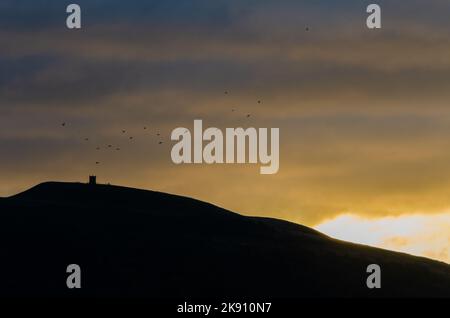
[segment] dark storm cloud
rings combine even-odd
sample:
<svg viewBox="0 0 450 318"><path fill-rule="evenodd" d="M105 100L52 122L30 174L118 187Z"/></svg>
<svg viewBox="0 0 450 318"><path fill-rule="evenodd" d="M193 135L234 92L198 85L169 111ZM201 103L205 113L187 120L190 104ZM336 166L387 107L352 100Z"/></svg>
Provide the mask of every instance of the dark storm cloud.
<svg viewBox="0 0 450 318"><path fill-rule="evenodd" d="M65 29L61 2L49 1L4 1L2 5L5 26L0 36L1 52L0 96L3 107L54 105L61 107L77 104L81 107L89 101L125 94L167 90L196 92L205 94L232 86L238 95L263 90L267 95L283 94L293 101L300 95L307 101L322 99L336 99L356 92L365 98L402 98L407 95L412 99L444 96L449 87L450 49L447 30L440 29L445 3L441 1L427 2L432 10L420 10L414 21L422 21L405 29L404 21L410 19L413 8L423 6L423 2L413 1L406 6L392 6L386 1L386 32L370 35L364 27L364 5L355 1L330 2L272 1L138 1L129 4L122 1L82 1L84 29L72 32ZM305 33L304 26L310 22L315 25L311 33Z"/></svg>
<svg viewBox="0 0 450 318"><path fill-rule="evenodd" d="M420 70L408 69L388 72L373 70L360 66L346 67L328 63L278 62L269 60L267 64L211 61L140 62L136 61L86 61L44 57L26 57L21 59L0 61L3 71L0 77L0 97L3 102L1 108L27 106L37 107L54 105L61 108L77 105L82 107L112 96L158 92L166 90L181 91L188 91L192 94L216 95L226 87L233 87L234 95L239 96L251 92L264 91L264 95L269 96L276 94L286 96L286 108L300 97L302 102L316 102L326 99L335 98L339 103L348 94L353 95L352 102L359 101L369 104L374 101L394 101L400 99L410 100L411 104L403 104L403 107L421 107L416 105L420 100L425 101L440 99L449 96L450 78L446 69ZM341 108L349 107L350 98ZM375 107L382 108L383 104L377 103Z"/></svg>
<svg viewBox="0 0 450 318"><path fill-rule="evenodd" d="M146 23L153 26L175 26L179 27L196 25L215 29L219 29L239 23L246 23L246 19L258 16L262 16L261 26L265 25L269 28L274 28L276 24L281 28L285 27L300 26L307 20L317 26L327 26L330 21L359 23L366 18L361 13L371 1L348 0L339 1L325 0L314 1L306 0L283 0L279 1L259 0L242 1L238 0L137 0L133 1L111 0L79 0L75 2L82 7L84 13L83 20L87 25L104 24L139 24ZM57 28L66 20L65 7L72 2L67 1L45 0L3 0L0 4L0 28L11 30L35 30L53 28ZM448 1L442 0L412 0L402 3L383 0L377 1L386 11L386 18L389 22L393 18L413 19L418 23L423 22L448 25L448 17L446 9L450 8ZM350 22L348 16L354 17Z"/></svg>
<svg viewBox="0 0 450 318"><path fill-rule="evenodd" d="M228 9L233 1L179 0L169 0L161 1L149 0L133 1L111 0L79 0L74 2L49 0L3 0L0 4L0 27L19 30L35 30L59 27L65 23L66 16L65 11L68 4L76 3L81 6L83 14L83 20L86 25L105 24L138 23L146 22L150 25L179 25L194 23L211 27L226 25L229 21ZM250 2L245 5L251 6Z"/></svg>

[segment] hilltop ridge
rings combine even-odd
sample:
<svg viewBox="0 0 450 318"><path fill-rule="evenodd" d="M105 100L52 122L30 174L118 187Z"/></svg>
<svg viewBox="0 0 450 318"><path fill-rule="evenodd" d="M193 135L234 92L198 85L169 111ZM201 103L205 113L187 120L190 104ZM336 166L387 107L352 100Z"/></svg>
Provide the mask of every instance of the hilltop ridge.
<svg viewBox="0 0 450 318"><path fill-rule="evenodd" d="M4 254L0 267L4 277L0 289L0 295L115 297L218 297L222 296L275 297L450 297L450 265L424 258L336 240L308 227L276 219L244 216L199 200L165 193L110 185L90 185L78 183L46 182L13 196L0 200L0 247ZM75 291L65 288L66 266L73 263L79 264L83 271L83 288ZM366 287L366 267L374 262L382 267L382 289L371 290ZM33 264L33 274L27 275L29 265Z"/></svg>

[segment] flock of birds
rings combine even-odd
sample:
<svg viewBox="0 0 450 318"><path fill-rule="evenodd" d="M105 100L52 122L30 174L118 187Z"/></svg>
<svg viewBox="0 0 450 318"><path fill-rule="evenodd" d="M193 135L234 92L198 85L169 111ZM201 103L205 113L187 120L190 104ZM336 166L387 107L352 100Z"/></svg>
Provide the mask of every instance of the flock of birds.
<svg viewBox="0 0 450 318"><path fill-rule="evenodd" d="M116 151L120 151L122 149L119 147L113 147L113 145L108 143L107 148L112 149L110 148L115 148ZM309 32L310 31L310 27L309 26L305 26L305 32ZM134 139L132 135L127 138L131 141ZM251 116L252 115L248 113L247 115L246 113L246 118L250 118ZM100 151L102 147L98 146L96 148L97 151ZM126 130L124 128L122 131L122 134L126 134ZM159 145L163 144L163 142L164 141L160 140L158 142ZM61 125L65 128L66 124L64 121ZM226 95L230 94L229 93L227 90L223 93ZM230 110L233 112L237 111L236 110L234 107ZM95 161L96 165L99 165L100 163L99 161ZM156 133L157 136L160 137L160 132ZM142 129L147 130L147 128L145 125ZM258 100L257 103L260 104L261 104L261 100ZM89 141L89 138L85 138L85 141Z"/></svg>
<svg viewBox="0 0 450 318"><path fill-rule="evenodd" d="M113 145L108 143L107 148L115 148L116 151L120 151L122 149L119 147L113 147ZM305 26L305 32L309 32L310 31L310 27L309 26ZM248 113L247 115L246 113L246 118L250 118L251 116L252 115ZM164 141L160 140L158 142L159 145L162 145ZM96 148L97 151L100 151L102 147L98 146ZM64 122L61 124L63 128L64 127L66 126L66 122ZM130 141L134 139L133 136L129 136L129 138L128 138ZM126 130L124 128L122 131L122 134L126 134ZM226 95L230 94L229 93L227 90L223 93ZM236 110L234 107L230 110L233 112L237 111ZM98 160L94 163L97 165L101 164L100 163ZM160 137L160 132L156 133L157 136ZM145 125L142 129L147 130L147 128ZM261 104L261 100L258 100L257 103L260 104ZM85 138L85 141L89 141L89 138Z"/></svg>
<svg viewBox="0 0 450 318"><path fill-rule="evenodd" d="M104 147L107 149L115 149L115 151L119 151L122 149L121 148L112 144L108 144ZM62 121L61 126L66 128L67 124L67 123ZM99 151L103 148L99 146L96 146L96 151ZM124 128L123 130L122 128L121 133L125 135L127 132ZM132 136L128 136L128 140L131 141L135 138ZM89 142L91 138L86 137L85 139L84 137L84 141ZM162 145L163 141L159 138L158 145ZM156 132L156 137L160 137L161 136L160 132ZM100 165L101 161L95 161L95 165ZM247 113L249 114L246 114L246 118L250 118L251 114ZM223 94L227 95L230 93L226 90ZM233 107L230 111L234 112L237 110ZM145 127L144 125L143 130L148 130L146 125ZM257 103L261 105L261 100L258 100ZM185 134L189 131L186 129Z"/></svg>
<svg viewBox="0 0 450 318"><path fill-rule="evenodd" d="M121 151L121 148L112 144L108 144L103 147L106 149L113 149L116 151ZM66 122L62 122L61 125L62 127L66 127L67 125L67 123ZM96 146L96 151L99 151L103 148L100 146ZM128 136L128 140L131 141L135 138L132 136ZM91 139L87 137L83 139L85 140L83 141L89 142L90 140ZM122 132L122 134L126 134L128 132L124 129L120 132ZM164 141L160 140L158 142L159 145L162 145ZM160 137L162 135L158 132L157 131L156 136ZM100 164L100 161L95 161L95 164L98 165ZM147 127L145 126L144 125L143 130L147 130Z"/></svg>

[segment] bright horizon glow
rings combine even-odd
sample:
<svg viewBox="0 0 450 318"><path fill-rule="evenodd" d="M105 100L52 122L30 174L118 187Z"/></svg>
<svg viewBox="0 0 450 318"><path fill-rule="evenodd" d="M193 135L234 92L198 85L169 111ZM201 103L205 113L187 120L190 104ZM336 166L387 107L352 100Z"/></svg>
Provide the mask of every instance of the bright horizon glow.
<svg viewBox="0 0 450 318"><path fill-rule="evenodd" d="M332 237L343 240L382 248L430 258L450 263L450 212L431 215L420 214L408 215L403 215L396 217L368 218L361 217L355 214L342 214L333 219L327 220L316 226L316 229Z"/></svg>

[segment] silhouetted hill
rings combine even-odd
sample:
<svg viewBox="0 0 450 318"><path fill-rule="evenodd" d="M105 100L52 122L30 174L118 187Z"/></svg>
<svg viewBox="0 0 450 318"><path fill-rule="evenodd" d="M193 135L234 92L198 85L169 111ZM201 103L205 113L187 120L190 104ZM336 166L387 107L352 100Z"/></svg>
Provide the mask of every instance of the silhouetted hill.
<svg viewBox="0 0 450 318"><path fill-rule="evenodd" d="M431 296L450 297L450 265L432 260L335 240L304 226L269 218L246 217L194 199L162 193L107 185L92 186L84 184L51 182L41 184L20 194L0 200L0 230L1 274L0 295L41 296L86 296L175 297L256 296L277 297L356 296ZM82 269L82 289L69 291L66 286L66 266L73 263L79 264ZM373 262L382 267L382 289L370 290L366 288L366 266Z"/></svg>

